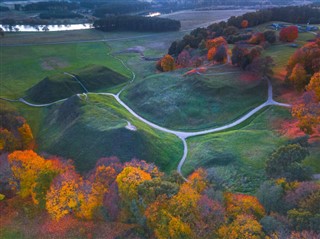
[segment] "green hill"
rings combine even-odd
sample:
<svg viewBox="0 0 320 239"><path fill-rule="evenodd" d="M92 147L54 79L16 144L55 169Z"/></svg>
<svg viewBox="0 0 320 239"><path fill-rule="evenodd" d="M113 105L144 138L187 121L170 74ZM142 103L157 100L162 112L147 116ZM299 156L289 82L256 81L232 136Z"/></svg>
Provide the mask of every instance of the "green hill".
<svg viewBox="0 0 320 239"><path fill-rule="evenodd" d="M89 94L87 100L74 96L58 106L52 107L38 135L38 142L41 142L39 150L68 158L74 159L78 170L83 171L89 171L100 157L118 156L122 161L128 161L134 158L145 160L149 162L154 162L163 170L168 172L175 169L183 153L183 147L182 143L176 136L157 131L148 126L135 118L121 106L111 97L93 94ZM129 121L133 128L130 129L126 128Z"/></svg>
<svg viewBox="0 0 320 239"><path fill-rule="evenodd" d="M122 84L128 80L128 78L106 67L97 65L91 65L72 72L71 72L76 78L66 74L58 74L45 78L34 86L27 90L26 95L26 99L38 103L48 103L72 96L72 95L85 92L83 86L89 91L107 90L113 88ZM82 82L82 87L78 81Z"/></svg>
<svg viewBox="0 0 320 239"><path fill-rule="evenodd" d="M236 67L226 66L216 69L208 70L207 75L195 75L183 77L181 70L168 73L157 74L136 82L129 87L122 95L124 101L136 112L142 116L159 125L169 128L180 130L197 130L224 125L233 121L262 103L267 99L267 82L262 81L250 73L239 71ZM226 75L223 71L227 71Z"/></svg>

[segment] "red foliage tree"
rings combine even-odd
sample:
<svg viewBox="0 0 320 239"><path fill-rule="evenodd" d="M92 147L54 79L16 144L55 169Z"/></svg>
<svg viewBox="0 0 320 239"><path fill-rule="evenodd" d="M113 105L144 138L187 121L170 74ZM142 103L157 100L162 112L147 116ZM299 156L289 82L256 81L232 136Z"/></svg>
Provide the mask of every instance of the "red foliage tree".
<svg viewBox="0 0 320 239"><path fill-rule="evenodd" d="M298 38L298 34L299 34L297 26L291 26L281 29L281 30L279 34L279 39L284 42L292 42Z"/></svg>

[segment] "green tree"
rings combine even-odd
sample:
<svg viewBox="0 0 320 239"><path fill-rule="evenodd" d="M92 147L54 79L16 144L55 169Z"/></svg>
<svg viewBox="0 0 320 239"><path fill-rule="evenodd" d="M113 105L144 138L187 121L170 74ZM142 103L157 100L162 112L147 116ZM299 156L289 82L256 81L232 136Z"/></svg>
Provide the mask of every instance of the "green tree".
<svg viewBox="0 0 320 239"><path fill-rule="evenodd" d="M266 172L268 177L277 179L278 178L285 178L290 181L299 180L299 181L307 179L310 177L310 173L307 168L302 165L301 163L305 158L308 154L308 149L304 148L297 144L292 144L294 145L289 145L283 146L278 149L274 152L270 156L266 163Z"/></svg>

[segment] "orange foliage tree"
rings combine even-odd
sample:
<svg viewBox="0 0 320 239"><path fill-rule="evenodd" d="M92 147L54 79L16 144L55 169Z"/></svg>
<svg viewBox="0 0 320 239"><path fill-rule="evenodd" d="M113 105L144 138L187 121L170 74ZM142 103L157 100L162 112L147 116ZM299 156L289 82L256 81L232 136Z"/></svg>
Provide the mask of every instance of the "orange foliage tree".
<svg viewBox="0 0 320 239"><path fill-rule="evenodd" d="M256 197L250 195L240 194L225 193L224 197L225 197L226 210L229 217L234 218L241 214L245 214L254 216L255 218L260 219L265 215L265 210Z"/></svg>
<svg viewBox="0 0 320 239"><path fill-rule="evenodd" d="M265 37L263 33L258 32L258 33L253 34L251 38L248 41L249 44L260 44L264 42L265 42Z"/></svg>
<svg viewBox="0 0 320 239"><path fill-rule="evenodd" d="M39 177L40 173L50 170L52 167L52 161L47 161L41 157L31 150L24 151L16 151L12 153L8 156L8 160L15 179L18 181L19 191L20 196L24 198L31 195L34 186L35 186L37 178Z"/></svg>
<svg viewBox="0 0 320 239"><path fill-rule="evenodd" d="M319 126L320 122L320 110L319 101L314 91L309 91L305 93L304 93L301 99L294 103L291 112L293 117L297 118L299 122L298 124L299 128L307 134L313 134L315 129Z"/></svg>
<svg viewBox="0 0 320 239"><path fill-rule="evenodd" d="M247 28L249 24L250 23L246 20L243 20L241 23L241 27L243 28Z"/></svg>
<svg viewBox="0 0 320 239"><path fill-rule="evenodd" d="M314 74L311 79L306 89L309 91L314 91L316 97L319 102L320 100L320 72L318 72Z"/></svg>
<svg viewBox="0 0 320 239"><path fill-rule="evenodd" d="M303 91L306 85L308 80L307 79L307 73L302 65L298 63L299 64L296 64L292 71L292 72L289 78L293 83L294 87L299 91Z"/></svg>
<svg viewBox="0 0 320 239"><path fill-rule="evenodd" d="M305 70L306 70L307 74L311 76L318 71L318 66L320 58L320 39L318 39L314 42L311 42L306 44L295 52L290 58L288 62L287 69L287 76L288 78L291 74L293 69L298 63L302 65Z"/></svg>
<svg viewBox="0 0 320 239"><path fill-rule="evenodd" d="M227 41L222 37L218 37L210 40L207 40L206 45L207 50L208 48L208 52L207 56L208 60L214 60L221 63L226 62L227 58Z"/></svg>
<svg viewBox="0 0 320 239"><path fill-rule="evenodd" d="M208 184L207 179L206 181L207 172L203 169L199 168L191 174L188 178L188 180L192 188L196 190L198 193L202 193L206 188Z"/></svg>
<svg viewBox="0 0 320 239"><path fill-rule="evenodd" d="M160 64L161 67L164 72L166 72L171 71L175 69L175 61L173 57L170 55L168 54L166 55L161 59Z"/></svg>
<svg viewBox="0 0 320 239"><path fill-rule="evenodd" d="M298 27L296 26L288 26L290 27L286 27L282 29L281 30L279 34L279 39L284 42L292 42L298 38Z"/></svg>
<svg viewBox="0 0 320 239"><path fill-rule="evenodd" d="M30 126L26 123L24 123L20 128L19 126L18 131L21 137L22 145L23 145L23 149L34 149L35 143L34 139Z"/></svg>

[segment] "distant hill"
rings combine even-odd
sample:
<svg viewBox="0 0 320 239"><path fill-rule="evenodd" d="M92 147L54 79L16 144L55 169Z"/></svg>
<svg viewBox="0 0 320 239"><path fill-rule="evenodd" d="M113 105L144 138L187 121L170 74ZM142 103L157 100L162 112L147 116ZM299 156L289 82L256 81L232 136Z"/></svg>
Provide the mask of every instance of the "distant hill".
<svg viewBox="0 0 320 239"><path fill-rule="evenodd" d="M44 78L44 79L26 91L26 99L38 103L48 103L72 96L72 95L85 92L84 87L89 91L96 91L102 89L108 89L117 86L129 80L128 78L106 67L97 65L91 65L72 72L72 73L76 78L69 75L63 73ZM80 81L83 87L79 82Z"/></svg>

